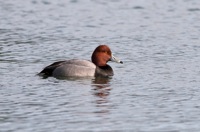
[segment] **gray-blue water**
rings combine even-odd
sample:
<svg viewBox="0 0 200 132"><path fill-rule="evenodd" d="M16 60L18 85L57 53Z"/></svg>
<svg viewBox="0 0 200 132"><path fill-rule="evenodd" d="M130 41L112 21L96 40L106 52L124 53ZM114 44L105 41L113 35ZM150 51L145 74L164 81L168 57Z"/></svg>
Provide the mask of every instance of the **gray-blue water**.
<svg viewBox="0 0 200 132"><path fill-rule="evenodd" d="M122 0L57 0L0 0L0 132L44 132L79 131L149 131L147 132L167 131L196 132L200 130L200 35L200 0L194 0ZM115 56L124 61L124 65L112 63L108 63L113 67L115 74L111 79L92 79L88 78L76 79L60 80L50 77L45 80L35 75L45 67L55 61L77 58L84 59L89 59L93 51L99 44L108 44L112 50Z"/></svg>

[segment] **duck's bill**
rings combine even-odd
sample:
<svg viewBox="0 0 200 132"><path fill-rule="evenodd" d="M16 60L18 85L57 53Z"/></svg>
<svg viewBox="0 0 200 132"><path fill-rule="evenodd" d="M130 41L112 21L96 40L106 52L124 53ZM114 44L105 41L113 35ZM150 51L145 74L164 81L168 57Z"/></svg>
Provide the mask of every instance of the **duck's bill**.
<svg viewBox="0 0 200 132"><path fill-rule="evenodd" d="M110 61L111 61L123 64L123 62L114 56L112 54Z"/></svg>

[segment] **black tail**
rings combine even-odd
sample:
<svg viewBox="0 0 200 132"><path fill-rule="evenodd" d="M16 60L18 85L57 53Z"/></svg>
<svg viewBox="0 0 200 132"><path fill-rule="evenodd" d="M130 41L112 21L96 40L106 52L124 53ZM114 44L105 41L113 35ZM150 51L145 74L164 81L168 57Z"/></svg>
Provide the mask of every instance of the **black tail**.
<svg viewBox="0 0 200 132"><path fill-rule="evenodd" d="M47 77L52 76L54 70L58 67L64 62L66 61L58 61L60 62L56 62L44 68L44 69L37 75L42 76L46 78Z"/></svg>

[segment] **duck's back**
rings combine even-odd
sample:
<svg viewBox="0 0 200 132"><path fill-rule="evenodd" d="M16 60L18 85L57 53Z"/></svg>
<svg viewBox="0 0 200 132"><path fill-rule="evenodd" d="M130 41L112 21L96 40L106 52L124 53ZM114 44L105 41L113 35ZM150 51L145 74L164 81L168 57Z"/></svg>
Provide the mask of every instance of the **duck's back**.
<svg viewBox="0 0 200 132"><path fill-rule="evenodd" d="M74 59L72 60L68 60L64 61L56 62L50 65L45 68L44 69L40 74L44 73L43 74L43 75L52 76L58 78L73 76L79 77L88 76L95 76L96 65L90 61L86 60L82 60Z"/></svg>
<svg viewBox="0 0 200 132"><path fill-rule="evenodd" d="M95 71L96 67L91 61L85 60L79 60L73 59L75 60L70 60L63 62L63 64L58 67L54 70L52 75L55 77L60 77L75 76L79 77L88 76L93 76L95 75Z"/></svg>

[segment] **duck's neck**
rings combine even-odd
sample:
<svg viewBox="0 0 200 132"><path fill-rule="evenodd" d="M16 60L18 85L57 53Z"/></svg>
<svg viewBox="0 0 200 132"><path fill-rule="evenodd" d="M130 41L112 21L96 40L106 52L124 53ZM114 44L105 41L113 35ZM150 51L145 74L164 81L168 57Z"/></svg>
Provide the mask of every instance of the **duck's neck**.
<svg viewBox="0 0 200 132"><path fill-rule="evenodd" d="M104 65L106 66L97 66L97 73L96 71L97 75L104 76L113 76L113 72L112 68L108 65Z"/></svg>

